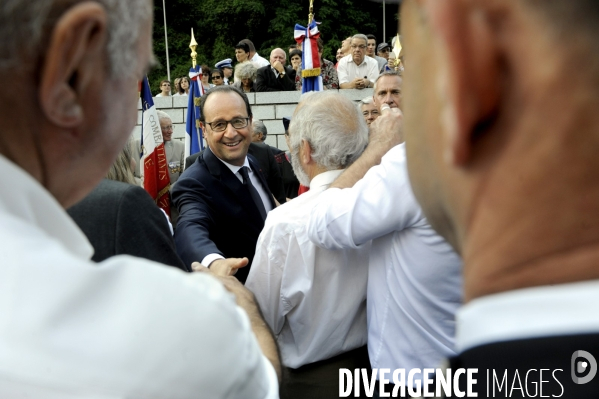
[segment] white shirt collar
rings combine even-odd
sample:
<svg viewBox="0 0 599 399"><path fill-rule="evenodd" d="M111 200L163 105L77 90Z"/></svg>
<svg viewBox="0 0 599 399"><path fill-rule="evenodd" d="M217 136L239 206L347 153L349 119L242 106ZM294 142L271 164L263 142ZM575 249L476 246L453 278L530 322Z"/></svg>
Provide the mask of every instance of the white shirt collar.
<svg viewBox="0 0 599 399"><path fill-rule="evenodd" d="M216 158L229 168L234 175L237 174L240 169L245 166L249 168L249 173L253 173L249 163L247 156L246 156L244 160L244 164L241 166L236 166L226 162L221 159L213 153Z"/></svg>
<svg viewBox="0 0 599 399"><path fill-rule="evenodd" d="M321 173L314 177L310 182L310 190L316 190L320 188L320 187L324 187L326 190L332 183L345 169L341 169L339 170L332 170Z"/></svg>
<svg viewBox="0 0 599 399"><path fill-rule="evenodd" d="M35 225L53 239L60 241L68 250L85 259L90 259L93 254L93 248L87 238L54 197L37 181L29 174L6 158L0 155L0 179L0 186L5 188L0 199L0 210L10 214L16 218L20 219L29 224Z"/></svg>
<svg viewBox="0 0 599 399"><path fill-rule="evenodd" d="M584 282L529 288L481 297L472 301L460 309L457 314L457 330L456 345L459 352L478 346L495 342L538 337L599 332L599 314L596 310L596 305L599 301L599 280Z"/></svg>

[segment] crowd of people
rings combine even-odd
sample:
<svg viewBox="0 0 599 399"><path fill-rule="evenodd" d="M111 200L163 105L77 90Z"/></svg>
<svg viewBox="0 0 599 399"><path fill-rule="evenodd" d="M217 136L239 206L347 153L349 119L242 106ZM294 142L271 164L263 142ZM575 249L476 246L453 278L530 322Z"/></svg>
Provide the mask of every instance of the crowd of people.
<svg viewBox="0 0 599 399"><path fill-rule="evenodd" d="M204 93L214 86L227 85L234 85L246 92L289 91L302 90L302 45L295 43L290 46L287 53L278 47L270 52L270 62L258 54L252 41L244 39L234 47L235 58L237 62L234 66L230 57L215 64L214 71L207 65L201 65L201 77ZM324 45L322 38L318 38L317 43L322 80L324 89L360 89L372 87L377 76L386 71L403 70L401 63L396 63L394 54L391 50L392 46L387 43L378 44L375 35L356 34L345 39L336 53L336 64L322 57ZM189 79L184 77L174 79L175 95L187 95L189 91ZM163 80L160 84L161 92L155 96L168 96L171 91L169 80Z"/></svg>
<svg viewBox="0 0 599 399"><path fill-rule="evenodd" d="M595 398L598 394L599 319L594 306L599 300L599 218L598 148L599 7L589 0L440 2L433 0L404 0L400 10L408 66L381 72L382 60L364 55L377 47L359 33L344 42L350 53L339 58L336 70L340 88L373 88L372 95L356 104L335 90L304 93L292 116L283 119L288 152L266 145L267 127L254 117L246 92L260 87L297 89L295 68L286 66L286 51L276 48L267 62L246 39L234 48L239 64L223 59L208 75L222 83L209 88L200 100L201 126L208 148L185 159L181 146L172 144L172 122L166 113L157 113L170 168L172 212L162 210L135 181L137 143L127 142L137 116L138 84L152 64L152 2L148 0L9 0L0 9L0 71L6 87L0 98L0 180L5 188L0 195L0 396L8 398L203 398L462 397L526 397ZM191 83L183 78L174 85L182 95ZM162 94L170 91L170 82L161 82ZM261 63L254 74L248 63Z"/></svg>

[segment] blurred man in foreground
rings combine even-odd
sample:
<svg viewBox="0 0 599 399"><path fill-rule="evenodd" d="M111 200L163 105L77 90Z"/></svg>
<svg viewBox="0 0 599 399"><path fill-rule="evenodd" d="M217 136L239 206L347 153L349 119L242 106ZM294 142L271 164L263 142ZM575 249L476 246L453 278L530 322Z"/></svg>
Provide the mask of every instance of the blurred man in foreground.
<svg viewBox="0 0 599 399"><path fill-rule="evenodd" d="M543 397L580 398L598 397L599 379L596 375L599 356L599 319L595 304L599 303L599 123L599 42L599 8L595 0L452 1L405 0L402 11L402 31L409 58L405 72L405 127L409 170L414 191L433 227L452 244L464 259L464 292L466 304L458 314L457 358L452 361L451 368L478 368L478 381L473 390L481 397L489 394L486 374L491 370L501 379L505 374L508 388L494 390L493 397L533 397L537 388ZM520 389L516 375L522 376Z"/></svg>
<svg viewBox="0 0 599 399"><path fill-rule="evenodd" d="M152 63L151 34L153 4L148 0L38 1L6 0L0 8L0 48L0 75L10 89L0 96L0 179L5 190L0 194L0 239L4 246L0 274L0 398L101 398L144 397L192 398L200 393L206 397L277 397L277 357L275 345L249 292L232 278L221 278L227 289L210 272L190 274L146 260L120 255L97 264L91 263L92 247L64 210L85 196L100 181L129 137L136 120L139 81Z"/></svg>

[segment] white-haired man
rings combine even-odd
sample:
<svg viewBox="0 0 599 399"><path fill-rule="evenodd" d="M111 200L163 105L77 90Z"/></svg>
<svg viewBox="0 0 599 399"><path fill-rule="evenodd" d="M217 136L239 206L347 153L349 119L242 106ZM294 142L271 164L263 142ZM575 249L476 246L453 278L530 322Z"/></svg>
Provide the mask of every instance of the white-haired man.
<svg viewBox="0 0 599 399"><path fill-rule="evenodd" d="M172 185L176 182L183 171L185 158L185 147L184 143L178 140L172 140L173 128L172 118L164 111L157 110L160 125L163 139L171 185Z"/></svg>
<svg viewBox="0 0 599 399"><path fill-rule="evenodd" d="M280 91L295 91L296 89L295 82L296 72L293 68L285 66L286 62L286 53L281 48L275 48L270 55L270 64L266 66L259 68L257 72L257 76L255 86L257 92Z"/></svg>
<svg viewBox="0 0 599 399"><path fill-rule="evenodd" d="M120 255L97 264L91 263L92 246L63 209L79 201L99 183L126 142L135 123L139 95L137 82L145 75L151 63L152 2L148 0L64 0L4 0L0 12L0 76L9 89L0 96L0 181L5 190L0 193L0 240L3 246L0 286L0 398L153 398L230 397L277 398L276 347L249 292L230 278L220 278L237 299L210 272L190 274L143 259Z"/></svg>
<svg viewBox="0 0 599 399"><path fill-rule="evenodd" d="M310 242L307 233L307 220L320 195L363 151L368 141L368 128L352 101L335 92L321 92L306 96L299 104L289 127L291 159L294 171L302 185L310 186L310 191L271 211L258 240L254 263L245 285L253 291L267 322L273 330L279 343L283 364L289 368L289 376L282 387L282 398L326 398L338 396L338 368L368 368L366 344L366 287L369 244L356 248L337 251L320 248Z"/></svg>
<svg viewBox="0 0 599 399"><path fill-rule="evenodd" d="M368 42L368 38L362 34L356 34L351 38L350 47L350 54L341 59L338 64L337 71L341 89L361 89L373 87L375 81L379 74L378 62L374 59L366 56L366 51Z"/></svg>
<svg viewBox="0 0 599 399"><path fill-rule="evenodd" d="M372 122L376 120L380 114L379 107L376 106L372 97L367 97L359 101L358 105L359 109L362 114L364 119L368 126L370 126Z"/></svg>
<svg viewBox="0 0 599 399"><path fill-rule="evenodd" d="M368 347L372 369L432 369L427 377L434 377L434 370L445 356L454 354L455 314L461 302L461 261L450 245L437 235L427 221L412 192L407 173L400 109L388 106L394 96L390 92L380 100L382 115L370 125L370 142L363 154L321 196L309 216L309 237L312 242L327 249L340 249L357 248L373 240L369 261L367 304L368 318ZM386 76L382 79L397 79L397 76Z"/></svg>

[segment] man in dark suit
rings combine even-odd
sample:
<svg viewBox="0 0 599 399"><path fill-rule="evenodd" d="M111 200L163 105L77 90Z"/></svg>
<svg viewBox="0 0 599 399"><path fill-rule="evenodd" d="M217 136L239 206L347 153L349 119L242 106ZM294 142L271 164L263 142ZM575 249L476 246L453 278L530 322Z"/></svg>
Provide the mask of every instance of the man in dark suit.
<svg viewBox="0 0 599 399"><path fill-rule="evenodd" d="M295 83L296 73L294 69L285 66L286 60L286 53L281 48L275 48L270 55L270 65L268 65L258 69L256 81L256 92L283 91L295 91L296 89Z"/></svg>
<svg viewBox="0 0 599 399"><path fill-rule="evenodd" d="M180 212L175 239L177 250L186 266L196 261L216 272L235 273L239 280L244 282L247 275L253 258L257 239L263 227L267 212L275 207L274 199L255 159L247 154L251 141L252 112L246 96L235 86L223 86L210 90L201 100L201 126L209 147L198 158L182 175L172 191L173 202Z"/></svg>
<svg viewBox="0 0 599 399"><path fill-rule="evenodd" d="M260 172L263 174L266 181L271 192L277 201L281 204L287 201L286 200L285 191L280 169L277 165L276 157L271 150L272 147L263 144L252 142L248 149L248 154L252 155L257 160L260 167ZM186 168L190 167L197 159L200 155L200 153L196 153L186 158L185 163Z"/></svg>
<svg viewBox="0 0 599 399"><path fill-rule="evenodd" d="M464 305L457 315L457 357L452 360L450 368L478 368L473 389L481 397L528 397L599 398L599 379L597 365L599 358L599 196L599 113L599 43L599 6L592 0L497 1L493 0L465 1L403 0L402 33L410 61L404 72L405 127L393 124L394 113L401 122L400 113L383 105L377 124L404 129L412 188L432 226L454 246L464 259Z"/></svg>
<svg viewBox="0 0 599 399"><path fill-rule="evenodd" d="M94 248L93 262L101 262L113 256L123 254L136 256L179 268L185 271L191 271L190 265L186 267L176 253L174 241L164 214L144 189L134 185L116 181L104 179L88 196L67 210L68 213L85 234Z"/></svg>

